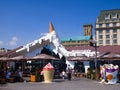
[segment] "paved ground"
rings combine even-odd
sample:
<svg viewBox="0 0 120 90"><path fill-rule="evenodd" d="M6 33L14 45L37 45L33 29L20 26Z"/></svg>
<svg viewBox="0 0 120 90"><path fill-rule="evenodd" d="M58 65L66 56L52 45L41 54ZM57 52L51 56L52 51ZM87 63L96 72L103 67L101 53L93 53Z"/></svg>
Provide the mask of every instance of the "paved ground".
<svg viewBox="0 0 120 90"><path fill-rule="evenodd" d="M26 82L18 83L9 83L1 85L0 86L0 90L120 90L120 83L118 83L114 85L106 85L98 83L98 81L86 79L84 78L78 78L80 79L76 79L71 81L65 80L66 81L58 80L53 80L55 81L51 83L37 82L28 82L24 83Z"/></svg>

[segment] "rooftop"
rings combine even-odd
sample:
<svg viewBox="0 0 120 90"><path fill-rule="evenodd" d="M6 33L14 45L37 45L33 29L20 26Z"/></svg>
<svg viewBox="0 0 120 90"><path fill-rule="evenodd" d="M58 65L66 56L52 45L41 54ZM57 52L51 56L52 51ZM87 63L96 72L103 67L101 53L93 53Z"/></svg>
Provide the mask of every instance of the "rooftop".
<svg viewBox="0 0 120 90"><path fill-rule="evenodd" d="M107 45L109 46L99 46L97 47L97 51L101 52L99 53L101 54L107 52L115 53L120 54L120 46L118 45L111 46ZM70 51L75 50L88 50L95 51L95 48L91 46L79 46L77 47L66 47L66 49Z"/></svg>
<svg viewBox="0 0 120 90"><path fill-rule="evenodd" d="M105 16L106 14L110 14L119 13L120 15L120 9L113 9L109 10L103 10L101 11L99 16L98 17L98 21L100 22L105 21Z"/></svg>
<svg viewBox="0 0 120 90"><path fill-rule="evenodd" d="M74 37L67 37L61 38L61 41L87 41L91 39L91 36L76 36Z"/></svg>

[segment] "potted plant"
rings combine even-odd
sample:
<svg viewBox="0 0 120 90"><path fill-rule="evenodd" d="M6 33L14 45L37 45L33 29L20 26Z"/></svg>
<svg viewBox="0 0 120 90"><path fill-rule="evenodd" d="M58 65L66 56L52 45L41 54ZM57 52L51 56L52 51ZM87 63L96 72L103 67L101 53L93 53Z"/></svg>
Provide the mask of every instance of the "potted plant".
<svg viewBox="0 0 120 90"><path fill-rule="evenodd" d="M35 72L31 72L30 78L31 82L36 82L36 76Z"/></svg>
<svg viewBox="0 0 120 90"><path fill-rule="evenodd" d="M31 73L30 78L31 82L35 82L36 80L35 68L33 67L31 71Z"/></svg>
<svg viewBox="0 0 120 90"><path fill-rule="evenodd" d="M36 81L40 81L40 75L39 68L37 66L35 72L36 77Z"/></svg>
<svg viewBox="0 0 120 90"><path fill-rule="evenodd" d="M0 84L5 84L6 82L6 81L3 68L3 64L4 63L0 62Z"/></svg>
<svg viewBox="0 0 120 90"><path fill-rule="evenodd" d="M31 74L31 78L30 76L32 82L35 82L38 81L36 82L40 81L40 77L39 68L37 67L33 70L32 70Z"/></svg>

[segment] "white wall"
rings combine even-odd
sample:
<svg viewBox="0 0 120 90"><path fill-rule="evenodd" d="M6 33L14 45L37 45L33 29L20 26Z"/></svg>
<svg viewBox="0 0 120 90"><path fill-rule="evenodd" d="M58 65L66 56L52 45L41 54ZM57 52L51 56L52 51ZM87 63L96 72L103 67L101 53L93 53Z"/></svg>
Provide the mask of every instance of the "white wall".
<svg viewBox="0 0 120 90"><path fill-rule="evenodd" d="M69 64L71 68L74 68L74 65L75 61L70 61L66 60L67 67Z"/></svg>

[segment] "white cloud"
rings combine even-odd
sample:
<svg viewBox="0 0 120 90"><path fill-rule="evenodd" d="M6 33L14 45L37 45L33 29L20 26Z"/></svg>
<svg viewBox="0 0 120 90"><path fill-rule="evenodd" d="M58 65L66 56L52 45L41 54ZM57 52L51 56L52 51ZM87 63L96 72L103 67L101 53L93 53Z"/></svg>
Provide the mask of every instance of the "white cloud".
<svg viewBox="0 0 120 90"><path fill-rule="evenodd" d="M11 37L13 38L9 41L9 45L13 46L16 45L17 45L18 39L18 38L14 36L15 37Z"/></svg>
<svg viewBox="0 0 120 90"><path fill-rule="evenodd" d="M0 41L0 45L3 45L3 41Z"/></svg>

